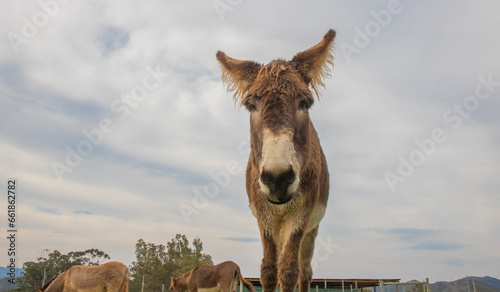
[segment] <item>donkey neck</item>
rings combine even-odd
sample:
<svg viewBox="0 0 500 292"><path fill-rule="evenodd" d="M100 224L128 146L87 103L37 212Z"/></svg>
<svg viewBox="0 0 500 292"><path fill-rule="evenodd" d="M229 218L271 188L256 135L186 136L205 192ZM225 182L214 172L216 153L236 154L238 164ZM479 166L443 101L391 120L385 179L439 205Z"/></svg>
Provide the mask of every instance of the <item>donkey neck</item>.
<svg viewBox="0 0 500 292"><path fill-rule="evenodd" d="M45 286L42 290L45 292L62 292L64 288L64 284L65 280L66 272L63 272L63 273L59 275L51 281L45 285Z"/></svg>
<svg viewBox="0 0 500 292"><path fill-rule="evenodd" d="M178 278L176 282L176 286L177 286L183 290L183 291L188 290L188 284L189 278L191 274L183 276L179 278Z"/></svg>

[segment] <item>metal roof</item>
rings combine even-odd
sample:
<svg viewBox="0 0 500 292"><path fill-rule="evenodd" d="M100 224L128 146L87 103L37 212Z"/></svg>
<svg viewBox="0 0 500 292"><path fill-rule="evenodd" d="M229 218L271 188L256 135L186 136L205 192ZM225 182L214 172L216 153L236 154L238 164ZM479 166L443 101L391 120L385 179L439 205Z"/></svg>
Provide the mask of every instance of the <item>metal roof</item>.
<svg viewBox="0 0 500 292"><path fill-rule="evenodd" d="M400 282L400 279L364 279L360 278L346 279L337 279L319 278L317 279L312 279L310 286L311 290L317 287L320 289L342 289L343 286L345 290L346 289L350 289L351 285L353 289L356 288L375 287L380 286L380 282L387 284L391 283L392 284ZM260 278L245 278L249 281L256 287L261 287Z"/></svg>

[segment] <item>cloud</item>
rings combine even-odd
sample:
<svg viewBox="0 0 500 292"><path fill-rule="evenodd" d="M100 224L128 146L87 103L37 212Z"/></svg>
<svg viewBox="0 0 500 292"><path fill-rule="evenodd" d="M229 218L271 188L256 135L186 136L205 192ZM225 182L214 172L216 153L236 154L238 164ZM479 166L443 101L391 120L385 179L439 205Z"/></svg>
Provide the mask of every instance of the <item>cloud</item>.
<svg viewBox="0 0 500 292"><path fill-rule="evenodd" d="M461 267L461 268L466 267L471 265L475 265L478 263L473 261L468 261L460 259L450 259L445 261L445 264L450 265L448 266Z"/></svg>
<svg viewBox="0 0 500 292"><path fill-rule="evenodd" d="M220 239L231 241L240 242L260 242L261 240L260 238L256 238L238 237L225 237L223 238Z"/></svg>
<svg viewBox="0 0 500 292"><path fill-rule="evenodd" d="M430 229L408 228L395 228L393 229L377 231L389 235L396 238L396 243L399 240L403 242L405 247L415 250L427 250L450 251L462 249L466 246L461 242L453 242L454 236L452 236L452 232L446 230Z"/></svg>
<svg viewBox="0 0 500 292"><path fill-rule="evenodd" d="M416 244L411 248L415 249L434 250L438 250L445 251L461 249L464 246L461 244L454 243L438 242L424 242Z"/></svg>
<svg viewBox="0 0 500 292"><path fill-rule="evenodd" d="M21 261L33 260L41 248L69 251L97 247L129 265L133 258L136 239L164 244L179 232L191 238L199 236L215 261L235 260L248 275L258 276L262 251L256 221L248 207L244 174L248 154L249 136L248 113L237 107L221 83L215 53L220 49L232 57L265 63L277 58L288 58L318 42L329 27L337 30L335 67L319 102L311 109L311 118L321 139L330 170L331 198L317 238L336 246L325 261L318 261L315 276L339 278L369 277L446 278L470 273L497 276L499 216L498 211L499 133L497 129L500 87L494 86L490 98L479 101L476 109L460 113L457 108L471 102L482 77L500 81L497 49L500 41L492 36L498 31L497 4L490 1L441 3L401 1L402 11L391 16L390 23L348 60L341 43L354 44L379 12L387 9L387 3L364 4L321 1L314 5L301 1L267 3L242 1L220 18L211 1L190 5L180 2L72 2L61 6L56 14L15 52L7 36L11 32L23 35L24 18L33 23L33 16L43 8L20 1L1 6L0 79L0 178L14 177L20 181L19 210L23 229ZM397 174L401 156L406 159L419 148L415 141L429 139L435 128L442 128L447 138L391 191L383 174L389 170ZM98 129L105 118L115 127L98 143L59 181L51 165L55 162L67 164L69 148L77 152L80 141L90 141L84 132ZM179 208L182 203L193 206L197 196L211 186L214 194L187 224ZM131 103L130 96L139 94L152 70L160 70L158 86L150 90L142 101ZM220 183L230 165L237 165L241 171ZM446 121L442 116L451 109L454 121ZM127 115L112 105L127 106ZM318 250L318 259L326 255Z"/></svg>
<svg viewBox="0 0 500 292"><path fill-rule="evenodd" d="M121 49L126 46L130 39L129 33L126 30L110 26L103 28L100 37L99 35L99 40L103 47L103 54L108 55L113 52Z"/></svg>
<svg viewBox="0 0 500 292"><path fill-rule="evenodd" d="M390 234L393 234L402 239L406 241L413 241L417 239L433 237L439 234L445 233L443 231L435 230L408 228L397 228L395 229L390 230L386 231Z"/></svg>
<svg viewBox="0 0 500 292"><path fill-rule="evenodd" d="M88 211L77 210L79 211L75 211L74 214L79 214L92 215L92 213Z"/></svg>

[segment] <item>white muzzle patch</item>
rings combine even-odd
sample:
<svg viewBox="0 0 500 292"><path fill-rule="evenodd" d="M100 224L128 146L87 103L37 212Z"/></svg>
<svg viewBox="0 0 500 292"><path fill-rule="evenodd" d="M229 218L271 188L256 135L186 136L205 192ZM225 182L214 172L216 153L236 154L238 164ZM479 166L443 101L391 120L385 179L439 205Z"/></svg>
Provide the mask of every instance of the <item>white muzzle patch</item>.
<svg viewBox="0 0 500 292"><path fill-rule="evenodd" d="M299 184L299 178L300 168L293 142L293 133L288 130L283 131L277 134L273 133L269 129L264 129L263 137L262 158L259 171L261 172L265 171L277 176L287 171L292 168L296 175L294 182L289 185L287 190L289 194L295 193L297 191ZM270 190L268 186L262 182L259 177L259 185L263 193L270 196Z"/></svg>

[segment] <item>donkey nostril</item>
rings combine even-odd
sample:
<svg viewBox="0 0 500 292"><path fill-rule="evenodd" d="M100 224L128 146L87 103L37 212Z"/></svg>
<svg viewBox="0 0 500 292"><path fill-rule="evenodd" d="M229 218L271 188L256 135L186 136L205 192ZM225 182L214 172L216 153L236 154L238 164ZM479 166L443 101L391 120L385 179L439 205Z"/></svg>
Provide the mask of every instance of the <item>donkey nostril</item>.
<svg viewBox="0 0 500 292"><path fill-rule="evenodd" d="M272 173L265 171L264 170L261 174L260 179L262 183L266 185L270 185L273 181L273 177Z"/></svg>
<svg viewBox="0 0 500 292"><path fill-rule="evenodd" d="M284 183L291 184L295 181L296 177L296 175L293 169L292 168L288 168L290 169L286 171L286 172L281 175L281 178Z"/></svg>

